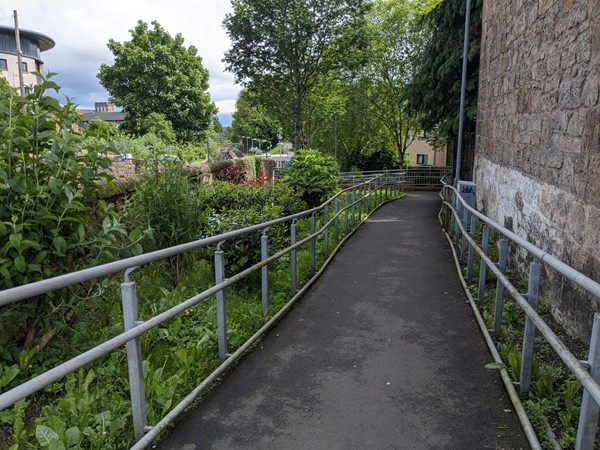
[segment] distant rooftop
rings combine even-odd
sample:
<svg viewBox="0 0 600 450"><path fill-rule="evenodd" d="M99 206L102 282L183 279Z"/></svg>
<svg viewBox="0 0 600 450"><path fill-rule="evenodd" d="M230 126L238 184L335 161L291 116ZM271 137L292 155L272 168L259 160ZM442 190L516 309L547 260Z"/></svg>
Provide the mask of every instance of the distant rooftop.
<svg viewBox="0 0 600 450"><path fill-rule="evenodd" d="M77 109L77 112L81 114L83 119L83 123L88 123L95 118L98 118L109 122L118 123L122 122L124 120L124 116L123 112L115 111L114 105L110 103L106 102L95 102L95 109Z"/></svg>

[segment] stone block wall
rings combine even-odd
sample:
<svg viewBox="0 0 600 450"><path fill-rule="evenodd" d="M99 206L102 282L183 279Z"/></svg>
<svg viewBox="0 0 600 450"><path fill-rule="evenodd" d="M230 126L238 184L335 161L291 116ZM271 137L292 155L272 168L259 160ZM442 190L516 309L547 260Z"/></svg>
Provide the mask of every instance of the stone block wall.
<svg viewBox="0 0 600 450"><path fill-rule="evenodd" d="M600 282L600 119L599 89L600 47L600 0L484 0L483 15L475 167L475 180L478 185L479 207L488 215L538 246ZM581 294L576 288L564 284L554 273L547 273L547 296L550 300L554 316L573 333L583 338L589 335L593 311L600 311L599 300Z"/></svg>

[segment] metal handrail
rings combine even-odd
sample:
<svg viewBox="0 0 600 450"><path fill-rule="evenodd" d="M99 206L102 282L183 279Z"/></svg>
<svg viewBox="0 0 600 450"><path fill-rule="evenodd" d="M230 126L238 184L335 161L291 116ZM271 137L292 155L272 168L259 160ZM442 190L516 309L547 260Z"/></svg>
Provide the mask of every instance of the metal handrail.
<svg viewBox="0 0 600 450"><path fill-rule="evenodd" d="M380 183L382 175L378 175L369 180L341 191L319 206L299 213L230 232L90 268L21 286L0 291L0 306L6 305L69 286L100 278L106 277L125 271L125 282L121 285L126 326L125 331L95 347L5 392L0 394L0 410L4 409L97 359L127 344L130 387L132 391L132 408L136 441L140 440L148 430L145 421L145 405L135 412L134 393L143 404L143 379L139 379L141 372L141 360L139 346L139 336L212 296L221 294L229 287L256 271L263 270L282 256L292 253L294 260L295 250L323 234L326 238L326 254L329 250L327 239L329 227L335 225L337 237L340 217L345 214L346 234L348 234L348 217L351 210L353 226L357 225L355 211L360 215L373 209L378 203L382 203L384 193L377 190L384 187L387 200L399 193L399 183L393 185ZM214 286L143 322L137 322L137 298L134 291L124 289L136 284L129 281L128 270L162 259L223 242L246 234L262 231L264 235L269 228L287 222L292 223L292 244L273 255L261 258L259 262L239 273L216 281ZM325 214L322 227L317 230L311 229L309 236L295 243L295 220L311 216L313 224L315 215L322 210ZM231 356L226 354L226 322L218 320L218 334L225 337L225 349L219 343L219 352L227 362ZM344 206L340 208L338 198L353 192L351 203L346 195ZM131 329L127 324L126 302L128 307L134 304L129 315ZM335 212L329 218L328 209L332 202L335 206ZM130 356L130 346L134 349L137 344L137 355ZM214 261L220 249L218 245ZM295 285L291 291L296 293ZM292 265L295 272L295 260ZM311 249L314 254L314 244Z"/></svg>
<svg viewBox="0 0 600 450"><path fill-rule="evenodd" d="M383 175L379 175L361 183L342 190L321 205L305 211L252 226L210 237L201 239L167 248L120 260L35 282L26 285L15 287L0 291L0 307L22 300L84 282L113 275L133 267L140 266L163 259L175 256L212 245L250 233L260 231L273 226L308 216L322 210L337 198L346 192L368 184L379 179Z"/></svg>
<svg viewBox="0 0 600 450"><path fill-rule="evenodd" d="M538 330L569 369L581 383L584 389L576 449L593 449L598 419L598 410L594 403L600 406L600 345L600 315L595 315L588 361L581 361L573 355L567 347L539 315L536 310L539 285L540 268L541 264L546 264L596 298L600 298L600 284L569 266L547 252L522 238L481 213L469 205L455 188L442 180L444 184L443 191L439 194L443 201L442 212L446 207L451 211L454 224L456 244L462 239L461 254L466 254L465 244L469 244L467 268L471 266L474 251L480 256L482 262L480 271L479 298L481 303L486 266L496 275L498 282L497 299L500 303L504 287L525 313L528 324L525 328L520 385L522 396L528 389L531 375L530 368L533 356L533 347L534 331ZM534 260L530 267L529 291L526 295L520 293L505 275L501 261L498 265L487 256L487 238L485 232L481 246L474 239L477 219L487 227L491 227L503 236L532 255ZM502 306L496 308L495 331L501 326ZM509 246L505 246L504 254L499 259L506 261ZM460 203L463 214L461 218L455 207ZM452 193L452 203L448 201L448 192ZM466 230L469 223L471 230ZM504 286L500 292L500 285Z"/></svg>

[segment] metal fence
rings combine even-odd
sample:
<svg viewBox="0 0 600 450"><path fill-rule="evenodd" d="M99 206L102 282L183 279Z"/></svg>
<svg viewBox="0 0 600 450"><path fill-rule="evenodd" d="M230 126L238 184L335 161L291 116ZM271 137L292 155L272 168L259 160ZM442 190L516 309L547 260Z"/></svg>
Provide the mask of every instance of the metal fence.
<svg viewBox="0 0 600 450"><path fill-rule="evenodd" d="M397 197L400 192L400 179L378 174L370 179L342 191L318 207L286 217L238 230L67 274L22 286L0 291L0 307L74 285L108 277L124 272L124 282L120 285L125 331L95 347L5 392L0 395L0 410L5 409L103 356L126 344L134 435L137 444L132 448L142 448L147 445L212 382L222 373L292 306L318 276L316 264L316 238L323 239L325 265L332 259L332 246L340 245L374 208L384 202ZM216 297L217 319L218 353L222 363L218 368L153 427L148 426L147 419L140 336L190 308L214 296ZM129 275L140 266L214 245L215 282L214 286L143 322L139 322L136 286ZM247 341L232 354L228 353L226 310L226 289L255 272L261 271L261 297L263 316L269 304L269 265L285 255L290 255L290 284L291 300ZM225 274L225 255L221 247L227 241L250 233L261 233L261 260L249 268L231 276ZM269 229L285 223L289 230L289 246L269 256ZM312 277L299 289L296 251L303 245L310 245L310 270ZM309 221L310 235L299 240L297 234L297 223L301 220Z"/></svg>
<svg viewBox="0 0 600 450"><path fill-rule="evenodd" d="M526 321L523 334L520 377L518 383L518 396L506 370L501 370L503 380L514 403L532 448L542 448L518 399L527 395L530 389L535 335L537 330L584 387L575 448L579 450L592 450L597 432L600 398L600 313L594 316L588 359L583 362L577 359L537 312L542 264L550 267L591 295L600 298L600 284L584 275L485 216L469 206L453 186L445 184L441 194L443 202L440 218L446 229L453 235L454 244L461 259L467 263L467 283L472 275L474 257L479 254L480 264L477 304L482 305L487 269L491 270L497 278L495 304L495 311L491 333L496 337L500 337L502 330L502 313L504 305L504 292L508 293L526 314ZM522 293L506 278L506 268L509 255L509 242L518 249L524 250L532 261L529 266L528 293ZM495 230L502 237L499 241L499 261L492 261L488 256L490 229ZM474 310L496 362L503 363L477 308L473 302ZM481 243L474 241L478 231L482 234Z"/></svg>
<svg viewBox="0 0 600 450"><path fill-rule="evenodd" d="M346 172L340 172L339 177L340 184L353 184L362 182L375 174L381 173L393 177L401 176L403 186L411 187L434 188L441 188L442 186L440 179L452 171L452 167L420 166L410 166L406 168L382 171Z"/></svg>

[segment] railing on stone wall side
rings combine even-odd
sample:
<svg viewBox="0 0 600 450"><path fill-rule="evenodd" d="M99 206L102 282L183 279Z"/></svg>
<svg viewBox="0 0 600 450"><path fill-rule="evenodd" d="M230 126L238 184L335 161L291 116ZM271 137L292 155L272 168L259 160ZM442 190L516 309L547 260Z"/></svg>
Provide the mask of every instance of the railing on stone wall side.
<svg viewBox="0 0 600 450"><path fill-rule="evenodd" d="M534 343L536 332L540 334L583 386L583 393L575 449L580 450L593 450L598 424L600 397L600 314L594 315L588 360L579 361L538 313L541 270L543 265L550 267L589 294L600 300L600 284L581 273L482 214L468 204L453 186L445 183L440 195L443 201L440 219L447 233L453 236L453 244L462 262L466 262L467 272L465 286L474 277L477 282L477 302L472 305L496 362L501 365L508 363L502 360L490 335L498 338L502 335L505 292L515 301L525 314L526 320L523 335L520 375L517 385L519 390L517 395L506 369L501 370L503 380L516 408L532 448L541 448L536 435L519 401L528 395L532 379L532 367L535 350ZM510 258L509 249L525 251L529 260L528 290L523 294L506 276L507 262ZM496 276L495 310L492 329L488 331L477 308L483 303L487 268ZM491 229L498 233L499 261L492 261L488 255ZM477 255L480 261L479 274L473 274L473 262ZM477 235L481 235L481 243L474 241Z"/></svg>

